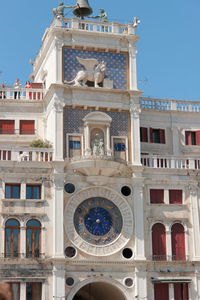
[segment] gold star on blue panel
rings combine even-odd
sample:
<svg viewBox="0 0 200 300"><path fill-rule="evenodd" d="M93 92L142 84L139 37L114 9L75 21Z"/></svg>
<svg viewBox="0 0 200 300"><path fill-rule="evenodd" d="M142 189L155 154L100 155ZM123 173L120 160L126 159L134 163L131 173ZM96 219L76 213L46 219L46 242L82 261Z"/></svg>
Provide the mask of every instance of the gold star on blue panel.
<svg viewBox="0 0 200 300"><path fill-rule="evenodd" d="M76 58L77 56L85 59L90 58L95 58L99 61L106 61L106 78L113 80L114 89L123 89L121 90L127 89L128 85L128 55L125 53L114 53L95 51L72 49L64 47L63 52L63 57L64 67L63 65L64 79L66 81L70 81L74 79L78 71L85 68L78 62Z"/></svg>

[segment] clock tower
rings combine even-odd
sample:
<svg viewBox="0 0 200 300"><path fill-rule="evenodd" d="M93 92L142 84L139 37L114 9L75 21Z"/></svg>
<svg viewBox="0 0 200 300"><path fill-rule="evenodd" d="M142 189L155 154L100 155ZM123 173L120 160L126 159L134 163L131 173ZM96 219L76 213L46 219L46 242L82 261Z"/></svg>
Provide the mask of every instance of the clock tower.
<svg viewBox="0 0 200 300"><path fill-rule="evenodd" d="M52 299L90 299L95 300L117 298L115 300L146 299L146 278L143 263L145 259L144 247L143 182L141 175L140 143L139 134L139 97L141 93L137 88L136 63L136 43L139 39L136 34L136 24L126 24L112 23L100 20L68 19L56 13L53 22L44 34L42 47L35 61L32 76L36 82L42 81L48 91L45 97L45 136L53 145L54 150L53 167L53 179L54 185L52 202L50 206L51 215L49 222L52 231L48 233L52 238L52 243L49 249L49 253L53 267L52 288Z"/></svg>

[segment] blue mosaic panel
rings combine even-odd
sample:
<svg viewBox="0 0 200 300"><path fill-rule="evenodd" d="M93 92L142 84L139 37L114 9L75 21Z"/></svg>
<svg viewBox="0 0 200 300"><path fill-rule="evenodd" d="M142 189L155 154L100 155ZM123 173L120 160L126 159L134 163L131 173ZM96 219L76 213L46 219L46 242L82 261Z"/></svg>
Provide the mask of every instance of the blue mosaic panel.
<svg viewBox="0 0 200 300"><path fill-rule="evenodd" d="M107 63L106 68L106 78L113 80L114 89L119 89L126 90L128 87L128 55L124 53L125 54L119 53L112 53L96 51L82 50L76 49L72 49L64 47L63 50L63 58L64 64L63 68L64 68L63 72L64 76L63 80L70 81L74 79L78 71L79 71L85 68L80 64L76 58L77 56L84 59L91 58L96 58L99 62L104 61Z"/></svg>

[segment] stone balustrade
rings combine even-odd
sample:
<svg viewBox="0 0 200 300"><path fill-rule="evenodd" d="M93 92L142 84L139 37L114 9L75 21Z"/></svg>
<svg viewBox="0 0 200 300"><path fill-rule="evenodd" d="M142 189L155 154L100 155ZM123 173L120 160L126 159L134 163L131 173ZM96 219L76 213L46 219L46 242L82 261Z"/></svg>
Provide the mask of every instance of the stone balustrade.
<svg viewBox="0 0 200 300"><path fill-rule="evenodd" d="M167 156L153 155L141 155L141 162L143 166L151 168L157 168L176 169L200 169L200 158L196 157L190 158L192 157L182 156L171 156L165 155Z"/></svg>
<svg viewBox="0 0 200 300"><path fill-rule="evenodd" d="M0 148L0 161L16 161L20 162L25 161L47 162L53 161L52 160L53 155L53 151L52 149L44 148L13 148L3 147L5 148Z"/></svg>
<svg viewBox="0 0 200 300"><path fill-rule="evenodd" d="M35 89L29 88L21 88L19 89L7 87L4 88L0 87L0 102L3 100L17 100L15 101L22 100L39 101L43 100L45 92L43 89L39 89L33 88Z"/></svg>
<svg viewBox="0 0 200 300"><path fill-rule="evenodd" d="M200 112L200 101L186 101L176 100L160 99L148 98L142 97L140 100L140 105L141 109L155 110L160 111L169 111L188 112Z"/></svg>

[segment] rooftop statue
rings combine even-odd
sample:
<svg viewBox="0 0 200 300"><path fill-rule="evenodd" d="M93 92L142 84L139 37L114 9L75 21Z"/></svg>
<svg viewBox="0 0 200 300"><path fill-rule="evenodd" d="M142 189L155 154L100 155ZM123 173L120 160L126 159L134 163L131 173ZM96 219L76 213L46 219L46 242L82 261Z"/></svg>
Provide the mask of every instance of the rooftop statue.
<svg viewBox="0 0 200 300"><path fill-rule="evenodd" d="M87 81L95 82L94 83L94 85L97 89L99 86L98 84L102 82L104 80L106 67L106 63L103 61L99 63L97 59L93 58L89 59L85 59L77 57L76 57L79 63L85 67L85 70L79 70L75 78L71 81L65 81L63 82L69 84L74 82L74 86L79 86L83 85L85 86Z"/></svg>
<svg viewBox="0 0 200 300"><path fill-rule="evenodd" d="M89 18L100 19L101 22L108 22L108 18L107 13L103 8L100 8L99 11L100 11L99 15L92 17L87 17Z"/></svg>
<svg viewBox="0 0 200 300"><path fill-rule="evenodd" d="M56 16L60 17L64 17L64 10L67 8L76 8L77 6L78 5L72 6L66 6L65 7L64 2L59 2L58 6L57 8L53 8L53 14Z"/></svg>

